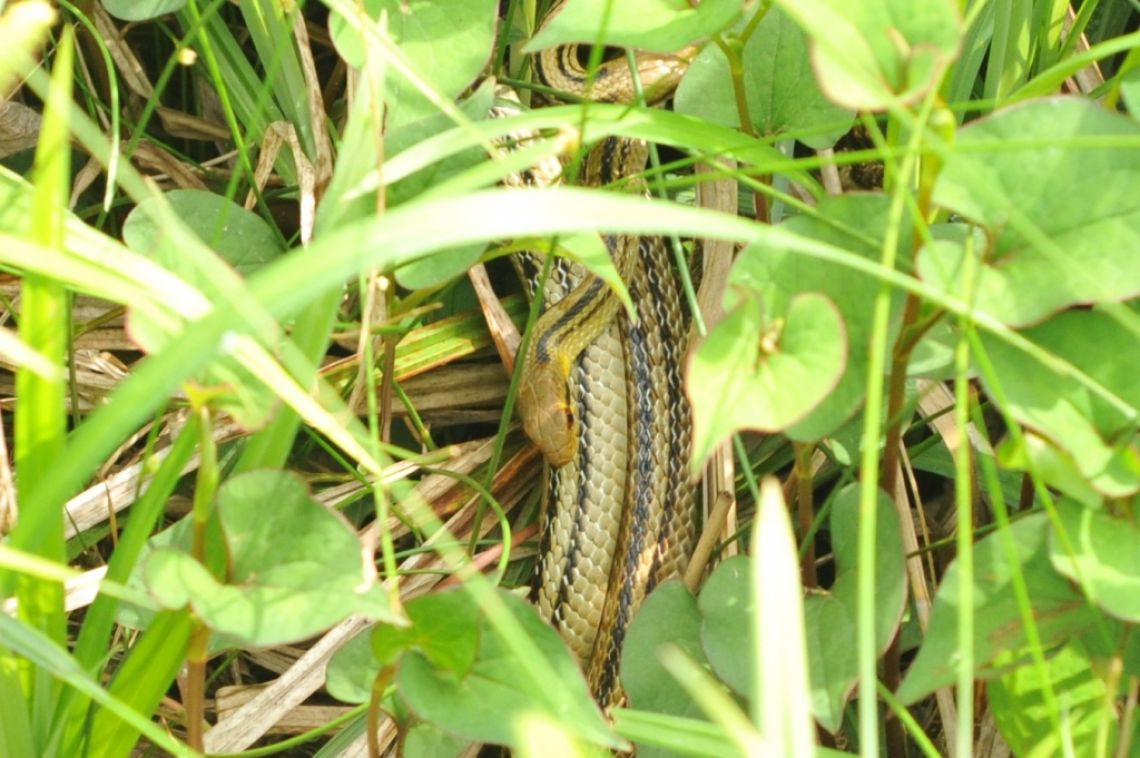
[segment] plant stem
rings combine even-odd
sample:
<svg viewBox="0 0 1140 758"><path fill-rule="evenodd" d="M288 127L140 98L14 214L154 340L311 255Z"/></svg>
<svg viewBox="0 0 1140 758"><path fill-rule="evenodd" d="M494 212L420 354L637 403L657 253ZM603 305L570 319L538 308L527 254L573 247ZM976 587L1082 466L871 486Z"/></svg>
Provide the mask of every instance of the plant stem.
<svg viewBox="0 0 1140 758"><path fill-rule="evenodd" d="M908 295L906 299L900 337L893 352L888 390L886 441L882 466L882 489L892 497L896 489L903 433L903 420L901 414L905 398L907 370L911 354L921 335L914 334L920 301L913 295Z"/></svg>
<svg viewBox="0 0 1140 758"><path fill-rule="evenodd" d="M208 646L210 631L202 622L195 619L188 646L186 686L184 692L184 708L186 717L187 737L188 746L200 752L204 749L204 726L206 665L208 658Z"/></svg>
<svg viewBox="0 0 1140 758"><path fill-rule="evenodd" d="M793 448L795 457L794 470L797 482L796 502L799 519L800 537L806 541L802 560L801 571L802 583L805 588L818 588L818 580L815 562L816 558L814 540L810 537L814 510L814 498L811 462L815 449L815 445L795 442Z"/></svg>

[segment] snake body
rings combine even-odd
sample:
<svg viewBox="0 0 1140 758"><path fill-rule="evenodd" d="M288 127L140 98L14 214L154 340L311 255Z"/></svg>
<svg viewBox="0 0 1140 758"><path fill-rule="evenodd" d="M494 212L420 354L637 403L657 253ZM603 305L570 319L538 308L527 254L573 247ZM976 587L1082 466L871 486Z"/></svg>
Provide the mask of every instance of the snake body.
<svg viewBox="0 0 1140 758"><path fill-rule="evenodd" d="M547 309L536 324L525 359L519 403L524 426L550 462L536 603L584 663L592 693L605 706L621 701L618 666L627 627L646 594L658 583L683 571L695 540L698 518L688 472L691 426L681 373L688 331L679 289L663 240L655 237L607 236L605 242L628 287L637 319L631 318L603 282L577 264L558 258L543 292ZM542 82L551 88L610 102L633 101L633 78L624 58L606 65L596 75L593 90L574 45L540 52L535 68ZM592 148L579 178L589 186L604 186L641 172L648 152L640 141L611 137ZM684 69L684 60L675 56L640 56L637 70L652 97L668 95ZM520 254L515 262L531 288L536 288L543 259L537 254Z"/></svg>

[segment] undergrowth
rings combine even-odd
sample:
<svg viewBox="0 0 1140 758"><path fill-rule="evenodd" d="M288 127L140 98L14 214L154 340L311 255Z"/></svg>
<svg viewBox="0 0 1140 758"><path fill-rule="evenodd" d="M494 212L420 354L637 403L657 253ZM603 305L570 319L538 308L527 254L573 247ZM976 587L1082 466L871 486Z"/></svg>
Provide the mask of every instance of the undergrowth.
<svg viewBox="0 0 1140 758"><path fill-rule="evenodd" d="M262 753L456 755L483 741L529 756L638 747L640 754L1134 755L1140 676L1140 550L1137 356L1140 352L1140 35L1132 2L979 0L573 1L529 43L547 2L482 0L211 0L2 3L0 245L6 326L0 331L5 447L0 482L0 756ZM663 235L675 254L696 325L685 372L694 415L693 471L706 470L708 543L690 587L673 581L654 591L629 630L620 675L630 703L604 716L592 702L575 659L523 598L533 569L542 463L513 420L512 338L535 319L503 259L517 250L555 250L614 280L597 232ZM562 102L532 82L528 52L566 42L668 52L702 46L668 108ZM603 189L507 190L501 182L547 159L572 159L610 134L652 142L648 198ZM496 81L511 84L529 109L491 120Z"/></svg>

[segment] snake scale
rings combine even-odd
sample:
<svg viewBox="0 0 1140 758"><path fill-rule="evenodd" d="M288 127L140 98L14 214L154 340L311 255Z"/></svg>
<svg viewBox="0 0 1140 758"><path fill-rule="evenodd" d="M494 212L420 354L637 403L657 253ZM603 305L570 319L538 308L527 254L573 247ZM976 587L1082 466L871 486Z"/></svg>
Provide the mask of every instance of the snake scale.
<svg viewBox="0 0 1140 758"><path fill-rule="evenodd" d="M583 662L591 690L601 705L613 705L623 698L618 678L620 655L629 623L647 593L658 583L683 571L695 541L699 517L688 472L691 427L688 402L682 384L682 365L687 346L688 327L678 283L662 238L646 236L605 236L604 241L629 290L637 318L631 318L604 282L564 257L555 260L543 292L546 309L537 322L524 363L518 406L527 432L543 451L549 469L536 595L539 612L552 623ZM625 58L606 62L589 78L580 46L564 45L536 54L534 69L540 82L553 89L602 102L634 102L634 77ZM640 173L645 167L648 146L637 140L609 137L592 148L582 165L579 183L601 188ZM651 103L671 93L688 63L683 56L638 54L636 72ZM517 254L515 264L533 292L538 285L543 259L539 253Z"/></svg>

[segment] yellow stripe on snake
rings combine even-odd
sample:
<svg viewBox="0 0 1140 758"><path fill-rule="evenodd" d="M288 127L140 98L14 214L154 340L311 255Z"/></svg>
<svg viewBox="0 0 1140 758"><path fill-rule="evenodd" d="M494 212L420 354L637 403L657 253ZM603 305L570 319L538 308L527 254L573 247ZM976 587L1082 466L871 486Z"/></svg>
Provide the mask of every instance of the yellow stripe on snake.
<svg viewBox="0 0 1140 758"><path fill-rule="evenodd" d="M637 318L631 320L607 286L580 266L559 257L544 288L545 311L536 324L525 359L518 401L526 432L542 450L550 465L537 593L538 611L552 622L585 665L591 690L603 706L622 700L618 676L619 659L628 625L647 593L658 583L682 573L695 541L698 515L688 472L691 428L688 403L682 387L682 365L687 346L688 328L673 267L661 238L608 235L604 240L632 296ZM634 80L625 57L604 63L590 83L577 45L544 50L534 58L538 80L553 89L604 102L634 102ZM580 182L600 188L643 171L648 152L643 141L609 137L591 150L582 166ZM669 95L688 63L679 56L638 55L637 68L646 96L657 101ZM543 260L538 254L519 254L515 263L532 290L537 284Z"/></svg>

